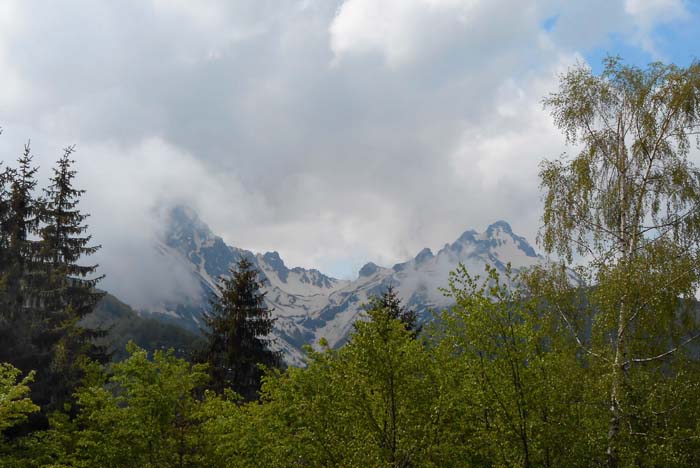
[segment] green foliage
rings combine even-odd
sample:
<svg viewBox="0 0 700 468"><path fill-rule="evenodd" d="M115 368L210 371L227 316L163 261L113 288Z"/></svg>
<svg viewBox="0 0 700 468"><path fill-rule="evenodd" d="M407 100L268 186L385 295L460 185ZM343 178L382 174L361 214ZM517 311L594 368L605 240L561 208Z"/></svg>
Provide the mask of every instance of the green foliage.
<svg viewBox="0 0 700 468"><path fill-rule="evenodd" d="M197 457L195 429L199 404L194 395L195 390L203 385L206 380L206 368L200 365L192 365L165 352L155 351L151 362L145 351L131 345L127 348L131 357L113 366L113 374L107 381L96 372L91 383L77 392L77 403L81 409L76 422L82 427L75 457L86 466L190 466Z"/></svg>
<svg viewBox="0 0 700 468"><path fill-rule="evenodd" d="M588 388L583 385L585 360L575 354L574 345L560 329L560 323L542 306L546 291L537 290L538 278L516 278L508 270L503 280L495 269L487 268L487 276L483 282L469 275L465 267L452 273L448 293L456 302L454 310L442 314L442 335L437 346L450 363L459 394L469 396L471 400L465 408L463 424L470 425L474 434L472 444L480 459L489 460L497 466L590 466L591 456L598 441L582 438L582 429L590 426L595 415Z"/></svg>
<svg viewBox="0 0 700 468"><path fill-rule="evenodd" d="M669 238L688 247L696 246L700 227L700 174L689 162L687 157L700 123L700 63L696 62L685 68L655 63L644 69L626 66L617 58L607 58L603 73L597 77L585 66L574 67L561 77L560 89L543 101L551 111L555 122L571 143L579 144L582 148L574 158L546 161L542 165L541 180L545 193L543 244L547 251L556 251L570 258L573 251L594 256L599 263L631 255L649 238Z"/></svg>
<svg viewBox="0 0 700 468"><path fill-rule="evenodd" d="M150 360L146 351L130 343L128 347L129 358L110 367L111 375L106 375L104 369L94 362L86 365L83 385L76 393L77 414L74 419L62 412L51 414L51 429L36 432L14 441L13 447L1 461L0 466L35 467L51 466L90 467L152 467L227 466L210 463L209 451L214 452L213 439L206 431L212 425L213 407L219 417L231 418L237 406L209 393L203 394L202 389L207 379L206 365L190 363L174 356L172 352L155 351Z"/></svg>
<svg viewBox="0 0 700 468"><path fill-rule="evenodd" d="M18 381L21 374L20 370L8 364L0 363L0 434L7 429L20 422L26 420L28 414L35 412L38 408L29 397L29 384L33 381L34 374L32 373Z"/></svg>
<svg viewBox="0 0 700 468"><path fill-rule="evenodd" d="M457 440L462 436L447 433L454 416L455 397L448 393L448 384L430 350L417 340L401 321L384 314L374 314L372 321L357 323L355 331L346 346L338 350L309 351L309 361L306 369L290 368L285 373L269 376L264 383L260 414L278 419L268 439L271 443L265 445L274 455L271 466L343 466L352 467L464 466Z"/></svg>

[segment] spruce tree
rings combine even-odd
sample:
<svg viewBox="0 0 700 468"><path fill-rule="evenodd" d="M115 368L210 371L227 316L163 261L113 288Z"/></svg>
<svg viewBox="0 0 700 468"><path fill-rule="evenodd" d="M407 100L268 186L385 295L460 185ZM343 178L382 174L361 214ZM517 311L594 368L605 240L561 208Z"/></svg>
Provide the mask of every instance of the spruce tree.
<svg viewBox="0 0 700 468"><path fill-rule="evenodd" d="M372 297L369 304L365 309L373 320L377 320L379 316L393 320L399 320L411 334L415 337L420 333L422 327L418 325L416 312L404 306L394 287L390 284L381 296Z"/></svg>
<svg viewBox="0 0 700 468"><path fill-rule="evenodd" d="M28 143L18 161L18 169L6 168L2 175L0 185L2 201L0 202L0 244L2 263L0 270L0 279L2 308L0 310L0 335L3 345L0 349L0 362L10 362L25 372L37 367L38 362L45 358L37 351L33 338L35 332L39 325L35 319L35 312L38 306L37 295L38 247L36 241L31 238L37 231L41 201L34 198L37 168L32 165L32 156Z"/></svg>
<svg viewBox="0 0 700 468"><path fill-rule="evenodd" d="M8 220L10 213L10 189L12 178L12 171L8 168L2 166L2 162L0 162L0 318L2 318L2 312L7 306L7 300L5 286L7 278L7 267L9 264L9 237Z"/></svg>
<svg viewBox="0 0 700 468"><path fill-rule="evenodd" d="M36 371L36 381L32 388L32 399L42 407L44 416L32 416L29 426L40 427L46 423L45 416L49 411L62 408L64 403L68 402L81 377L78 364L82 355L105 362L104 349L95 345L95 340L105 332L88 330L79 325L79 321L93 310L101 295L94 287L101 277L91 278L97 266L81 266L77 264L80 259L95 252L98 247L89 246L90 236L83 235L87 227L83 224L86 216L76 208L83 191L72 188L72 182L75 175L70 157L74 148L68 148L55 167L44 197L36 197L36 168L33 164L29 144L27 144L16 168L5 168L0 177L0 344L0 362L10 363L24 372Z"/></svg>
<svg viewBox="0 0 700 468"><path fill-rule="evenodd" d="M10 190L13 178L13 173L11 169L3 165L3 161L0 161L0 315L5 307L5 295L6 267L9 263L9 238L8 221L11 206L10 202L11 194ZM3 131L0 127L0 136Z"/></svg>
<svg viewBox="0 0 700 468"><path fill-rule="evenodd" d="M34 193L37 184L36 175L38 168L33 165L33 157L28 143L22 155L18 160L18 169L9 171L8 176L10 183L8 213L4 227L8 242L6 273L6 286L15 310L32 306L33 289L36 284L36 279L38 256L38 246L31 236L37 232L40 220L39 215L43 200L34 198Z"/></svg>
<svg viewBox="0 0 700 468"><path fill-rule="evenodd" d="M49 384L51 405L56 406L69 399L74 388L79 382L81 373L78 367L79 358L84 356L104 362L108 359L104 347L97 345L95 339L104 336L105 331L86 329L80 325L79 321L92 312L104 293L96 290L96 285L104 276L95 276L97 265L78 265L80 260L95 253L101 246L90 245L92 236L86 234L87 227L84 223L89 215L81 212L78 207L80 198L86 191L74 188L73 183L76 174L71 157L75 147L68 147L55 165L49 187L44 190L45 202L40 213L40 257L43 271L41 299L43 321L42 334L38 340L52 348L52 371L45 383Z"/></svg>
<svg viewBox="0 0 700 468"><path fill-rule="evenodd" d="M4 344L0 350L0 361L5 362L8 356L14 354L15 336L13 332L13 319L15 315L11 303L9 289L11 267L9 220L11 213L11 186L14 179L14 171L9 168L4 167L0 173L0 343Z"/></svg>
<svg viewBox="0 0 700 468"><path fill-rule="evenodd" d="M211 300L212 312L204 314L204 321L207 327L203 331L208 341L204 358L210 364L211 387L218 392L230 387L248 401L255 399L260 386L262 372L258 366L277 367L281 365L281 353L270 350L272 340L268 337L272 331L274 320L265 304L265 293L261 291L263 284L258 272L247 258L241 258L235 267L230 268L230 278L222 277L218 289L219 295Z"/></svg>

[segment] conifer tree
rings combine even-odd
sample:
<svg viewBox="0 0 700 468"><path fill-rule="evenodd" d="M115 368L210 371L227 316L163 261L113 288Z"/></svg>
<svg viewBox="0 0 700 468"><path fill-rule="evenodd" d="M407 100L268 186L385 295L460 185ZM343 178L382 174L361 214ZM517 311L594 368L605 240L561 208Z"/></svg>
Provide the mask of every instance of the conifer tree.
<svg viewBox="0 0 700 468"><path fill-rule="evenodd" d="M16 310L30 305L36 270L38 247L35 241L31 239L31 235L36 233L40 222L39 215L41 208L42 200L34 198L34 193L37 184L36 175L38 168L32 165L33 159L29 144L26 144L22 155L18 160L18 169L9 171L8 178L10 182L9 201L9 210L3 230L7 233L8 243L8 262L6 266L6 287Z"/></svg>
<svg viewBox="0 0 700 468"><path fill-rule="evenodd" d="M37 168L33 166L29 144L27 144L16 168L6 168L0 175L0 341L0 362L10 363L24 372L36 371L36 383L32 387L32 399L46 412L62 407L69 400L80 378L77 364L81 355L104 361L106 357L103 349L95 345L94 340L105 332L87 330L79 326L79 321L93 309L102 295L94 287L101 277L89 278L97 266L80 266L76 263L83 257L94 253L98 247L88 246L91 236L85 236L84 215L76 208L83 191L74 189L72 183L75 174L70 157L74 148L68 148L57 164L44 197L37 197L35 193ZM37 416L29 425L44 425L46 421L43 416Z"/></svg>
<svg viewBox="0 0 700 468"><path fill-rule="evenodd" d="M11 186L14 174L10 168L4 167L0 173L0 342L4 344L0 351L0 360L7 356L9 351L13 349L15 336L12 329L12 321L14 315L11 311L10 294L7 286L10 280L10 261L11 259L9 247L10 238L9 233L9 219L11 211Z"/></svg>
<svg viewBox="0 0 700 468"><path fill-rule="evenodd" d="M230 278L222 277L218 286L219 296L211 300L212 312L203 314L207 328L203 331L208 340L204 358L210 364L211 383L213 388L220 393L226 388L231 388L247 400L255 399L259 390L262 373L258 366L277 367L281 366L280 353L270 350L272 340L268 337L272 331L274 320L271 316L271 310L267 308L264 301L265 295L261 290L263 284L258 272L247 258L241 258L235 267L230 268Z"/></svg>
<svg viewBox="0 0 700 468"><path fill-rule="evenodd" d="M96 339L104 335L105 331L85 329L78 322L91 312L104 294L94 289L103 276L95 276L97 265L78 265L80 260L95 253L101 246L90 244L92 236L85 234L87 227L84 223L89 215L81 212L78 207L80 198L86 191L74 188L73 183L76 173L72 167L75 161L71 159L75 147L67 147L54 168L49 187L44 190L45 201L40 214L40 256L43 272L41 299L44 324L40 341L52 347L52 371L48 384L50 384L52 405L58 405L69 398L81 376L76 363L82 355L103 362L107 360L105 348L94 343Z"/></svg>
<svg viewBox="0 0 700 468"><path fill-rule="evenodd" d="M31 237L37 231L41 201L34 198L37 168L33 166L29 144L26 144L22 155L18 160L18 169L5 168L0 184L2 201L0 205L0 235L2 263L0 278L2 305L0 312L0 336L4 345L0 348L0 362L10 362L24 371L31 370L42 357L34 345L33 335L38 325L34 319L37 304L36 297L38 262L38 245Z"/></svg>
<svg viewBox="0 0 700 468"><path fill-rule="evenodd" d="M5 287L7 276L7 267L9 264L9 227L7 222L10 212L10 187L12 179L12 173L10 169L6 167L2 167L2 162L0 162L0 308L5 309L7 305L7 300Z"/></svg>
<svg viewBox="0 0 700 468"><path fill-rule="evenodd" d="M7 221L10 213L10 187L12 179L12 173L10 169L2 166L2 162L0 162L0 265L2 266L0 269L0 303L2 303L2 292L4 292L3 282L6 275L6 267L9 262L9 238L8 225Z"/></svg>
<svg viewBox="0 0 700 468"><path fill-rule="evenodd" d="M415 311L404 306L393 285L389 285L383 294L379 296L372 297L369 304L365 309L371 317L375 320L380 316L402 322L407 330L415 337L420 333L422 327L417 324L417 316Z"/></svg>

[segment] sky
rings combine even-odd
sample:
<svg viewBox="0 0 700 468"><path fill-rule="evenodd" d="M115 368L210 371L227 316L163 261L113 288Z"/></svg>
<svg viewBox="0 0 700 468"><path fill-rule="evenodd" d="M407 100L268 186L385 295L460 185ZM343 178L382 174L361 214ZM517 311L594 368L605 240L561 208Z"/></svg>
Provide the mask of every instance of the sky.
<svg viewBox="0 0 700 468"><path fill-rule="evenodd" d="M157 281L164 268L153 249L153 239L162 229L163 213L174 204L187 204L229 244L258 252L277 250L288 265L316 268L335 277L352 278L366 261L388 266L412 257L425 246L436 250L470 228L481 230L500 218L534 243L540 224L541 204L537 164L568 151L540 100L557 89L558 75L580 62L599 72L603 56L620 54L627 63L643 66L656 60L686 65L700 54L700 0L588 0L584 1L470 0L127 0L118 2L86 0L1 0L0 13L0 159L11 164L29 138L43 178L65 146L75 144L79 186L87 190L81 205L90 214L90 231L103 249L94 257L107 277L102 286L133 302L145 302L153 290L166 295L168 286Z"/></svg>

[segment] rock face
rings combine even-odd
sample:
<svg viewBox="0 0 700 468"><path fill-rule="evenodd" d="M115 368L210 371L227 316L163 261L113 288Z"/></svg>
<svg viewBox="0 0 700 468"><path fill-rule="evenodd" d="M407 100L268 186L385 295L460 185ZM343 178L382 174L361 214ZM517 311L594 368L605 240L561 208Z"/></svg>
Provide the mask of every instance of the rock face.
<svg viewBox="0 0 700 468"><path fill-rule="evenodd" d="M515 270L544 262L524 238L516 235L504 220L493 224L483 233L467 231L451 244L447 244L436 254L426 248L409 261L385 268L369 262L360 269L358 278L351 281L332 278L314 269L288 268L276 251L259 254L227 245L206 226L191 209L177 206L170 214L168 229L156 245L160 253L182 264L191 272L192 281L198 283L200 293L179 304L163 302L143 311L165 320L175 321L186 328L198 330L201 323L201 313L206 308L219 276L228 274L229 266L246 256L259 269L265 280L268 304L276 318L275 331L277 346L283 351L286 361L292 365L303 365L302 345L317 343L320 338L325 338L331 347L342 345L351 331L353 323L361 317L364 305L372 295L380 295L391 283L405 304L416 310L421 321L429 318L428 310L442 308L451 305L438 289L447 286L449 273L462 262L471 273L482 274L486 263L503 271L509 261Z"/></svg>

